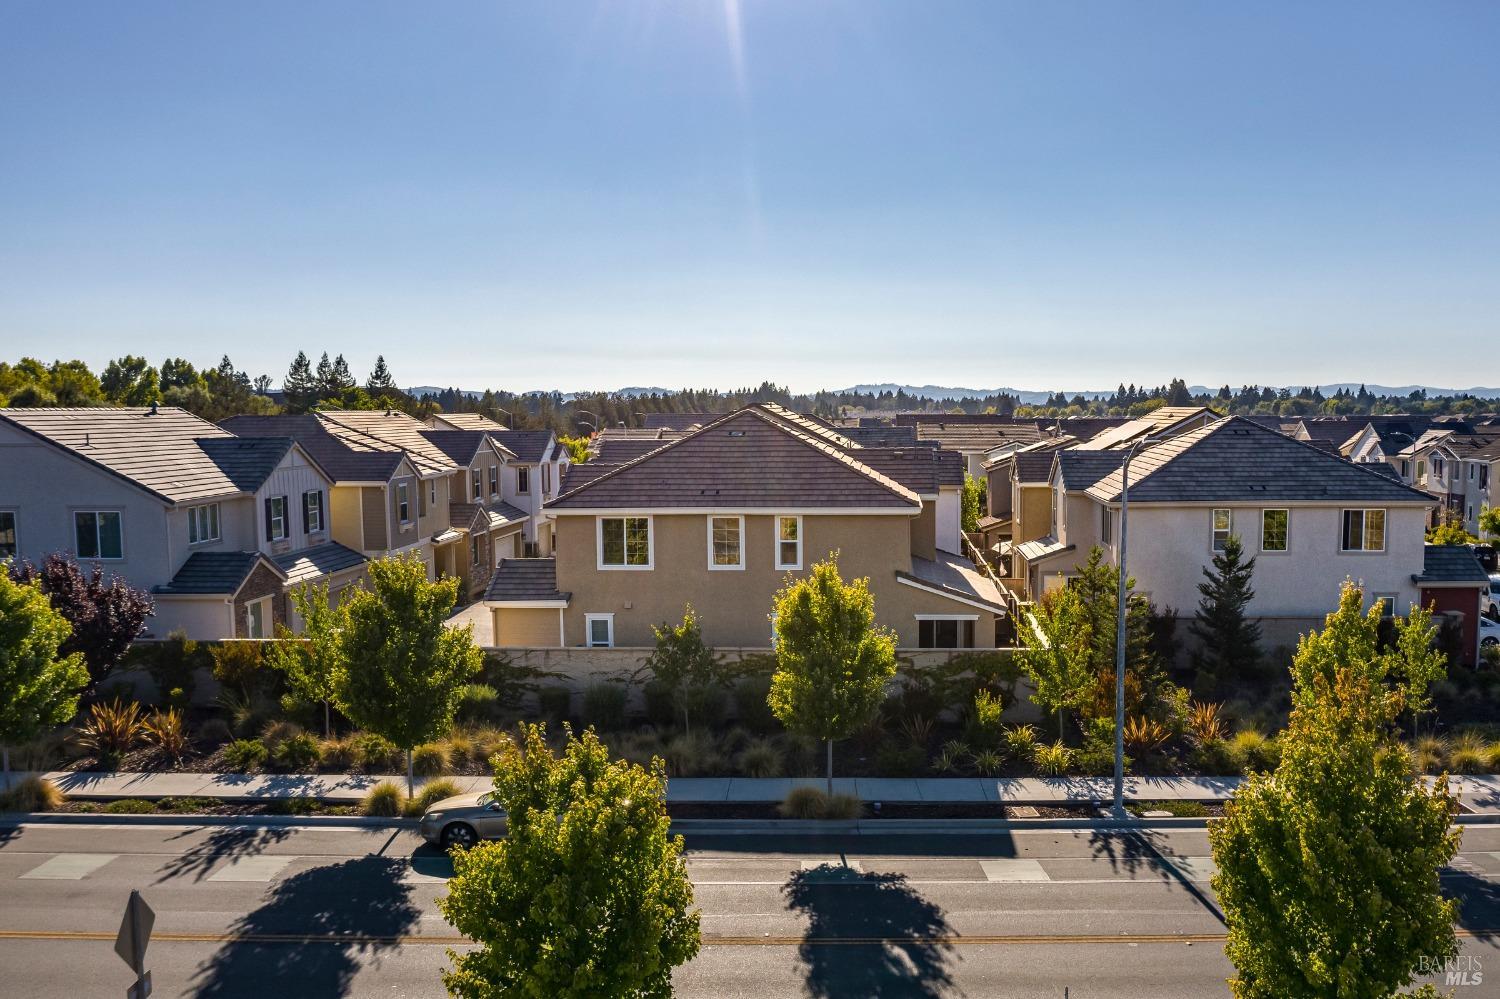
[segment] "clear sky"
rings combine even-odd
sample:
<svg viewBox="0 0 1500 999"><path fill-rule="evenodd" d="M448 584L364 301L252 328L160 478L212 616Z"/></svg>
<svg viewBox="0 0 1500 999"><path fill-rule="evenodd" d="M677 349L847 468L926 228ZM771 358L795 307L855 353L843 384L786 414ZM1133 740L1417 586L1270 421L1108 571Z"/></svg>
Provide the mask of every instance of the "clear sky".
<svg viewBox="0 0 1500 999"><path fill-rule="evenodd" d="M361 375L382 351L402 384L581 389L642 385L727 387L770 379L801 390L871 381L1080 389L1181 376L1191 382L1496 384L1500 308L1500 3L1029 3L841 0L623 0L457 3L183 3L0 0L0 355L78 356L94 364L127 351L211 363L225 350L249 373L280 377L295 350L344 352Z"/></svg>

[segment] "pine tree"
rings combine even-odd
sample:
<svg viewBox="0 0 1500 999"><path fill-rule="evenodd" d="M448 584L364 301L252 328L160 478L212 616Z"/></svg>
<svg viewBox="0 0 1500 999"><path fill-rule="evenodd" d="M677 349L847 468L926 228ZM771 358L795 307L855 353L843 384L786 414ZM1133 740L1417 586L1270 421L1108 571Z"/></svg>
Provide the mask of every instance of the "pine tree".
<svg viewBox="0 0 1500 999"><path fill-rule="evenodd" d="M333 363L333 375L337 388L336 394L342 393L343 390L356 386L356 381L351 372L348 364L343 355L339 353Z"/></svg>
<svg viewBox="0 0 1500 999"><path fill-rule="evenodd" d="M1215 688L1228 680L1243 678L1254 672L1262 657L1259 644L1261 633L1259 625L1246 617L1245 610L1255 593L1251 586L1256 558L1244 560L1243 546L1237 536L1231 535L1225 542L1224 549L1213 556L1213 568L1203 567L1204 582L1197 587L1201 595L1197 614L1189 630L1201 645L1193 659L1201 682L1200 694Z"/></svg>
<svg viewBox="0 0 1500 999"><path fill-rule="evenodd" d="M342 385L328 354L324 352L321 356L316 369L315 378L316 402L324 399L335 398L341 393Z"/></svg>
<svg viewBox="0 0 1500 999"><path fill-rule="evenodd" d="M317 402L318 395L317 382L314 377L310 362L305 352L299 351L288 370L283 382L283 391L285 395L287 408L293 412L305 412Z"/></svg>
<svg viewBox="0 0 1500 999"><path fill-rule="evenodd" d="M397 391L396 383L390 373L383 355L378 355L375 365L366 383L366 391L372 396L377 398L383 394L391 394Z"/></svg>

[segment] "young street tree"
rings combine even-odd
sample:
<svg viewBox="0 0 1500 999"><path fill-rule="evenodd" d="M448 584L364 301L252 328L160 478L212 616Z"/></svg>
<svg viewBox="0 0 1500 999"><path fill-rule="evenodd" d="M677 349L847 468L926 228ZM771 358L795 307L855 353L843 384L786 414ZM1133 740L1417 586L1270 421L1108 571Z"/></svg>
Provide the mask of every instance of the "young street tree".
<svg viewBox="0 0 1500 999"><path fill-rule="evenodd" d="M341 606L344 617L340 656L348 664L338 700L352 721L361 727L385 737L407 753L408 794L413 789L412 750L416 745L444 735L451 726L463 686L482 668L483 655L473 642L470 628L452 629L444 623L456 600L459 581L450 577L429 583L424 563L418 557L394 557L371 562L369 569L372 588L355 590Z"/></svg>
<svg viewBox="0 0 1500 999"><path fill-rule="evenodd" d="M45 558L40 568L26 561L11 565L10 574L16 582L36 584L72 628L62 647L62 655L81 653L89 674L88 688L96 687L124 657L154 611L154 602L148 592L130 588L119 575L105 581L103 569L96 563L87 575L75 559L61 553L53 553Z"/></svg>
<svg viewBox="0 0 1500 999"><path fill-rule="evenodd" d="M767 703L786 728L826 741L828 793L833 794L833 742L851 735L873 717L884 701L886 685L896 673L895 634L875 624L874 599L865 577L845 583L839 575L836 551L827 560L814 564L806 577L789 581L772 599L777 662Z"/></svg>
<svg viewBox="0 0 1500 999"><path fill-rule="evenodd" d="M1406 701L1409 680L1393 672L1402 653L1378 650L1379 611L1361 615L1362 593L1347 583L1336 612L1328 616L1324 631L1304 636L1293 662L1293 711L1283 741L1283 758L1274 773L1251 775L1220 821L1209 826L1217 873L1213 879L1229 928L1226 950L1239 975L1229 984L1238 999L1282 999L1290 996L1335 999L1384 999L1410 983L1422 960L1455 955L1454 904L1442 897L1438 874L1458 850L1459 833L1448 828L1457 804L1442 779L1430 789L1414 776L1392 728ZM1417 646L1416 632L1431 626L1411 620L1398 623L1397 646Z"/></svg>
<svg viewBox="0 0 1500 999"><path fill-rule="evenodd" d="M70 634L70 625L35 584L16 582L0 572L0 759L4 776L3 786L9 787L9 747L33 739L46 728L68 722L76 712L80 694L90 681L81 653L61 651Z"/></svg>
<svg viewBox="0 0 1500 999"><path fill-rule="evenodd" d="M294 608L305 624L302 636L295 636L283 628L278 641L269 645L265 655L267 664L283 673L296 697L308 702L322 703L325 738L331 737L331 711L346 680L347 664L343 642L343 631L347 620L341 606L330 606L328 585L318 586L304 586L291 592L290 598Z"/></svg>
<svg viewBox="0 0 1500 999"><path fill-rule="evenodd" d="M1067 709L1080 707L1087 698L1092 677L1091 666L1092 637L1089 628L1087 615L1077 591L1071 587L1064 587L1045 595L1035 606L1030 621L1023 621L1018 629L1022 644L1016 660L1035 686L1032 700L1058 714L1059 738L1064 738L1064 716Z"/></svg>
<svg viewBox="0 0 1500 999"><path fill-rule="evenodd" d="M645 664L657 680L665 686L683 717L685 731L690 731L690 714L695 694L721 679L716 655L703 641L700 625L692 606L687 605L681 624L674 626L665 623L654 627L655 649Z"/></svg>
<svg viewBox="0 0 1500 999"><path fill-rule="evenodd" d="M449 994L467 999L489 999L496 996L542 996L570 999L599 996L671 997L671 970L695 957L700 947L699 919L682 855L682 838L669 836L665 804L665 771L659 758L648 769L622 760L614 762L591 730L569 741L560 759L547 746L541 726L524 725L520 746L508 742L496 760L495 797L508 816L508 838L456 853L448 895L437 902L442 913L459 931L479 943L479 949L451 956L455 966L443 976Z"/></svg>
<svg viewBox="0 0 1500 999"><path fill-rule="evenodd" d="M1244 549L1238 537L1231 535L1225 542L1224 549L1213 556L1211 571L1207 566L1202 569L1205 580L1196 587L1201 595L1196 617L1190 626L1190 632L1200 643L1194 655L1195 667L1205 684L1216 687L1231 679L1242 679L1253 674L1261 659L1260 626L1246 616L1246 608L1255 595L1251 585L1256 559L1244 559Z"/></svg>

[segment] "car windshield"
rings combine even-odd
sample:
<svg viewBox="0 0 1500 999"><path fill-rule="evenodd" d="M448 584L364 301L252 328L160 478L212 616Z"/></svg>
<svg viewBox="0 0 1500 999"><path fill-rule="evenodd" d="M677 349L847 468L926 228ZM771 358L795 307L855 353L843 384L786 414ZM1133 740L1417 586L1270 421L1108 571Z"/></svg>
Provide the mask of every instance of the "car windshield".
<svg viewBox="0 0 1500 999"><path fill-rule="evenodd" d="M477 805L480 807L488 807L494 800L494 792L486 792L477 799Z"/></svg>
<svg viewBox="0 0 1500 999"><path fill-rule="evenodd" d="M1490 593L1500 595L1500 580L1492 580L1490 584Z"/></svg>

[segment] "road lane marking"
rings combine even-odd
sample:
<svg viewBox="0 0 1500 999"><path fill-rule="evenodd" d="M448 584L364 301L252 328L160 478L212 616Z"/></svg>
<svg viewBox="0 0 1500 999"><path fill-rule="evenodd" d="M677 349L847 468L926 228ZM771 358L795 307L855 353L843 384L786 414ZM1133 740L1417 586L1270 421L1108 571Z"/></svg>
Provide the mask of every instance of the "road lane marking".
<svg viewBox="0 0 1500 999"><path fill-rule="evenodd" d="M54 856L20 877L24 879L57 880L80 880L117 858L119 854L97 854L67 853Z"/></svg>
<svg viewBox="0 0 1500 999"><path fill-rule="evenodd" d="M1038 861L1030 859L997 859L980 861L980 865L988 882L1045 882L1051 880Z"/></svg>
<svg viewBox="0 0 1500 999"><path fill-rule="evenodd" d="M251 855L234 857L226 864L208 877L207 881L220 882L269 882L291 862L299 857L289 855Z"/></svg>

